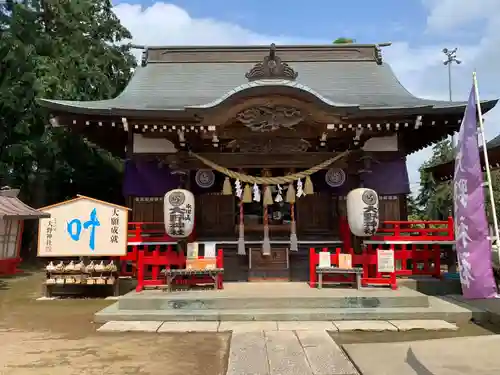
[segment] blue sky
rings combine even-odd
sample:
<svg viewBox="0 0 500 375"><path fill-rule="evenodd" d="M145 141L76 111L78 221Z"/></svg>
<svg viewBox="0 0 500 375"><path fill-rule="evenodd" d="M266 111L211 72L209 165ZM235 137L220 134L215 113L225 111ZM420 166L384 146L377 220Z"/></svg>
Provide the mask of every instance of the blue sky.
<svg viewBox="0 0 500 375"><path fill-rule="evenodd" d="M442 61L444 56L441 51L445 47L459 47L458 55L464 63L453 68L453 91L455 100L466 100L470 87L472 70L477 70L482 98L500 98L500 71L497 67L500 55L500 0L352 0L348 1L330 0L289 1L277 0L175 0L162 2L151 0L114 0L115 12L133 35L133 42L146 45L267 44L273 42L280 44L329 43L336 38L342 36L354 38L360 43L394 42L392 46L383 50L384 60L390 63L401 82L415 95L435 99L448 99L448 76ZM411 181L416 185L419 179L418 168L430 154L430 150L424 150L409 157L408 166ZM500 133L500 107L486 117L487 140Z"/></svg>
<svg viewBox="0 0 500 375"><path fill-rule="evenodd" d="M348 35L356 39L367 43L378 42L386 40L400 39L400 33L406 38L418 39L425 28L425 10L419 0L385 0L380 1L362 0L338 1L333 0L293 1L241 0L232 1L228 0L178 0L169 2L185 9L195 18L211 18L228 22L234 22L245 28L269 35L291 35L305 39L318 40L331 39L338 35ZM127 3L140 4L146 7L151 6L155 1L135 0L137 1L115 1L114 4ZM312 4L306 7L302 4Z"/></svg>

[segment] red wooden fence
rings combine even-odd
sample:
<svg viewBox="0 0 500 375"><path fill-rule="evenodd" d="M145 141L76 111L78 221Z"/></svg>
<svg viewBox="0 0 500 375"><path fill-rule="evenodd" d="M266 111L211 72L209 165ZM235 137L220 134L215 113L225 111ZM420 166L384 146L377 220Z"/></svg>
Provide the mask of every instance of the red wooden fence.
<svg viewBox="0 0 500 375"><path fill-rule="evenodd" d="M355 254L351 246L351 234L346 218L340 218L340 235L343 242L343 249L337 249L331 255L331 264L338 267L338 256L341 252L351 254L353 266L363 267L362 284L390 285L393 289L397 286L395 276L404 276L423 275L441 278L441 254L444 246L451 246L454 239L454 227L453 218L449 217L447 221L386 221L382 222L377 234L369 239L370 243L363 248L361 254ZM394 250L395 272L387 275L382 274L377 271L377 250L387 249ZM315 249L310 248L310 287L316 287L316 268L319 262L319 256ZM325 280L334 281L351 280L354 275L336 276L325 276ZM322 251L329 251L325 247Z"/></svg>
<svg viewBox="0 0 500 375"><path fill-rule="evenodd" d="M454 241L454 225L453 218L449 217L446 221L385 221L381 223L381 228L379 228L376 235L370 238L372 240L409 241Z"/></svg>
<svg viewBox="0 0 500 375"><path fill-rule="evenodd" d="M351 235L346 218L340 218L340 236L343 242L343 249L336 249L331 255L331 265L338 265L338 256L341 252L351 254L353 266L363 267L362 285L387 285L393 288L397 288L395 276L427 275L440 278L441 254L443 244L450 246L450 242L454 240L454 231L453 220L450 216L447 221L387 221L383 222L377 234L368 240L376 242L365 246L360 254L355 254L351 245ZM163 223L139 223L131 222L129 226L129 244L126 256L119 258L122 262L121 275L137 276L138 280L137 290L141 290L146 286L159 285L164 282L160 274L161 268L175 267L184 268L186 260L184 254L177 253L170 244L177 241L165 234ZM397 266L395 272L390 274L380 274L377 270L377 253L378 249L389 249L394 251L395 262ZM316 286L316 274L315 269L319 261L319 256L315 249L310 248L310 286ZM222 250L218 250L217 259L217 267L222 267ZM337 276L339 281L351 280L353 275ZM191 282L182 280L178 282ZM322 251L328 251L325 247ZM222 275L220 281L222 287Z"/></svg>
<svg viewBox="0 0 500 375"><path fill-rule="evenodd" d="M361 279L362 286L375 285L382 285L389 286L393 289L397 289L396 273L383 273L377 272L377 254L369 253L366 249L360 254L355 254L351 248L349 252L352 258L352 263L353 267L359 267L363 269L363 273ZM317 283L317 279L316 268L319 264L319 254L315 248L310 248L310 260L309 267L310 279L309 283L310 287L316 287ZM346 275L323 275L325 281L341 282L346 281L353 282L356 275L348 274ZM330 253L331 266L339 266L339 256L342 252L339 247L335 251ZM320 251L328 252L328 248L324 248Z"/></svg>
<svg viewBox="0 0 500 375"><path fill-rule="evenodd" d="M144 249L138 250L137 271L137 284L136 291L139 292L148 286L157 286L164 285L166 280L164 275L160 274L162 269L184 269L186 266L186 257L184 252L174 250L173 246L169 245L165 251L162 252L161 245L147 245ZM190 285L208 283L213 282L212 278L202 277L192 277L174 280L174 284L181 284ZM223 252L220 248L217 253L216 262L216 268L223 268ZM223 274L217 275L217 289L223 289Z"/></svg>

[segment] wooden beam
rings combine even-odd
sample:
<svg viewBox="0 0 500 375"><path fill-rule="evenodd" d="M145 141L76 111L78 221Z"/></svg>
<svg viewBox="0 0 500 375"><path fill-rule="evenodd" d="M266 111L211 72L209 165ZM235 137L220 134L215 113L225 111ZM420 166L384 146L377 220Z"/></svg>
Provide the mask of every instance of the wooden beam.
<svg viewBox="0 0 500 375"><path fill-rule="evenodd" d="M295 168L302 169L309 168L339 154L330 152L303 152L305 153L283 154L262 154L240 153L200 153L199 155L217 164L230 169L247 168ZM202 169L208 167L199 160L186 152L179 152L174 154L134 154L134 158L156 159L163 160L167 163L176 161L180 167L187 169ZM380 152L376 153L365 153L371 155L377 160L382 161L404 156L397 152ZM347 165L347 159L341 159L334 164L336 167L345 168Z"/></svg>

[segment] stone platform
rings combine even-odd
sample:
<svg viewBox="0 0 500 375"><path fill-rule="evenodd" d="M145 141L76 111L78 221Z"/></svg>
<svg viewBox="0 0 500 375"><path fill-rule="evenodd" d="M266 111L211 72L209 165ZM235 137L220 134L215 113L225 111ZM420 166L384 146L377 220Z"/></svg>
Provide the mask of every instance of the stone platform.
<svg viewBox="0 0 500 375"><path fill-rule="evenodd" d="M354 344L344 345L345 350L350 358L363 375L383 375L387 374L410 375L420 374L425 375L461 375L478 374L487 375L500 373L500 357L497 352L500 345L500 335L487 335L489 336L462 337L392 343Z"/></svg>
<svg viewBox="0 0 500 375"><path fill-rule="evenodd" d="M305 283L225 283L225 290L183 291L170 293L159 290L149 290L138 293L134 291L119 298L119 301L95 314L95 321L101 323L112 321L272 321L317 321L364 320L440 319L455 323L464 323L473 318L481 321L483 313L481 310L459 306L439 298L426 295L402 286L397 290L370 288L360 290L327 288L320 290L311 288Z"/></svg>

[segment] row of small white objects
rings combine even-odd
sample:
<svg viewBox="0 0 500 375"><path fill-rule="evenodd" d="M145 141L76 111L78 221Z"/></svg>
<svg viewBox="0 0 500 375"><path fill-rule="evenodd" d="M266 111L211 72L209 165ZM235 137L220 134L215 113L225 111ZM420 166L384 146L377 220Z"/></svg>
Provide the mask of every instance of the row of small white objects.
<svg viewBox="0 0 500 375"><path fill-rule="evenodd" d="M114 284L116 280L114 276L106 277L89 277L77 275L72 275L70 276L66 275L63 277L51 277L46 280L46 284L56 284L60 285L67 284L82 284L95 285L93 284L103 285L107 284L110 285Z"/></svg>
<svg viewBox="0 0 500 375"><path fill-rule="evenodd" d="M253 195L253 200L257 202L261 202L261 192L258 184L254 184L252 189ZM235 188L236 196L241 199L243 193L243 189L240 180L235 180ZM300 198L305 195L303 188L303 184L300 178L297 182L297 187L296 196ZM283 200L282 193L283 195L283 188L278 183L277 188L277 194L275 198L275 202L282 202Z"/></svg>
<svg viewBox="0 0 500 375"><path fill-rule="evenodd" d="M69 272L74 271L97 272L117 272L117 267L114 263L114 261L110 261L106 266L104 263L102 260L99 264L96 264L92 261L86 266L82 260L76 264L72 261L66 265L62 261L55 265L52 261L45 267L48 272Z"/></svg>

